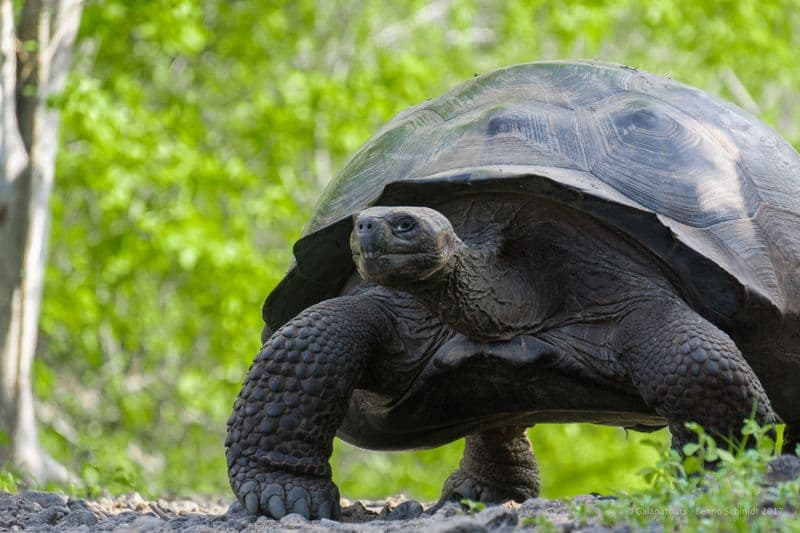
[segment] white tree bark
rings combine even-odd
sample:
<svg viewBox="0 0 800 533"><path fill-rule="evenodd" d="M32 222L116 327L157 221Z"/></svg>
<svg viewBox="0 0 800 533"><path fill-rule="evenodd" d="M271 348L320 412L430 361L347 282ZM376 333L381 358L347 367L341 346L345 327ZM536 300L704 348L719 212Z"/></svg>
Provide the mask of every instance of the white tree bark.
<svg viewBox="0 0 800 533"><path fill-rule="evenodd" d="M18 26L15 30L12 0L0 0L0 430L6 437L0 443L0 462L10 463L36 481L65 480L68 472L48 456L39 445L34 409L31 373L36 346L39 314L43 287L49 217L48 203L53 185L59 121L58 111L48 106L48 99L63 89L71 51L78 29L82 7L81 0L27 0L23 6Z"/></svg>

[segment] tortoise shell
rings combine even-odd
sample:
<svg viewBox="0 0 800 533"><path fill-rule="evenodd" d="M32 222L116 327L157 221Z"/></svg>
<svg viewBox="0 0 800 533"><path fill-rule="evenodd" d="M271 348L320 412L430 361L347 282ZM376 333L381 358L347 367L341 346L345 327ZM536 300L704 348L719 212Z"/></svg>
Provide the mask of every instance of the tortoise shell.
<svg viewBox="0 0 800 533"><path fill-rule="evenodd" d="M371 205L426 205L431 198L468 191L517 191L544 196L584 211L626 233L666 264L684 289L687 300L705 317L729 332L745 326L756 310L766 310L782 322L800 317L800 156L786 141L753 116L696 88L628 67L585 61L548 61L512 66L472 79L440 97L401 112L367 142L327 187L294 250L296 262L264 303L263 316L269 328L276 329L305 307L338 294L354 271L348 243L352 215Z"/></svg>

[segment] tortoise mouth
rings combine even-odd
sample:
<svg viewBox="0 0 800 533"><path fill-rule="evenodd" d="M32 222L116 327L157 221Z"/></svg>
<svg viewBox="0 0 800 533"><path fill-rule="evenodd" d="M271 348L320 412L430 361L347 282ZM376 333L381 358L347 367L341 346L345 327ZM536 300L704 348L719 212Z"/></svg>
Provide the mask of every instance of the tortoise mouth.
<svg viewBox="0 0 800 533"><path fill-rule="evenodd" d="M359 260L364 261L368 261L384 259L406 258L410 256L419 255L433 255L431 254L426 254L418 252L394 252L372 251L354 251L352 254L354 262Z"/></svg>
<svg viewBox="0 0 800 533"><path fill-rule="evenodd" d="M418 281L423 281L442 268L444 262L441 253L429 252L402 252L378 250L356 250L352 252L353 263L363 279L389 286L400 282L404 283Z"/></svg>

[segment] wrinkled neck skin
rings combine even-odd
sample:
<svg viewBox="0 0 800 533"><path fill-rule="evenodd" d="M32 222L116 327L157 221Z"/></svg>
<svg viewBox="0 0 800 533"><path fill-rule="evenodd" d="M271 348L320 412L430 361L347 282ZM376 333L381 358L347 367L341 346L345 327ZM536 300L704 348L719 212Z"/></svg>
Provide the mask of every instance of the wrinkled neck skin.
<svg viewBox="0 0 800 533"><path fill-rule="evenodd" d="M544 274L536 271L536 259L525 253L514 256L503 252L498 239L471 245L456 238L454 254L451 259L441 270L424 280L415 281L396 288L412 295L449 326L469 337L484 340L506 340L523 333L531 333L546 320L555 299L551 283L546 283Z"/></svg>

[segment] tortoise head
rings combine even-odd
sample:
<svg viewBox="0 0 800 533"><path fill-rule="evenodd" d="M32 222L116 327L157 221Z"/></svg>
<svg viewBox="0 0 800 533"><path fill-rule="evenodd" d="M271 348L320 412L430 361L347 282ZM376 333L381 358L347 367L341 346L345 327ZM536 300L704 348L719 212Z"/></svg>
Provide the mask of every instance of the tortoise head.
<svg viewBox="0 0 800 533"><path fill-rule="evenodd" d="M360 275L365 279L391 288L401 288L409 282L430 279L437 273L442 272L453 256L458 239L448 219L438 211L422 207L373 207L364 210L354 216L354 226L350 240L353 260Z"/></svg>

